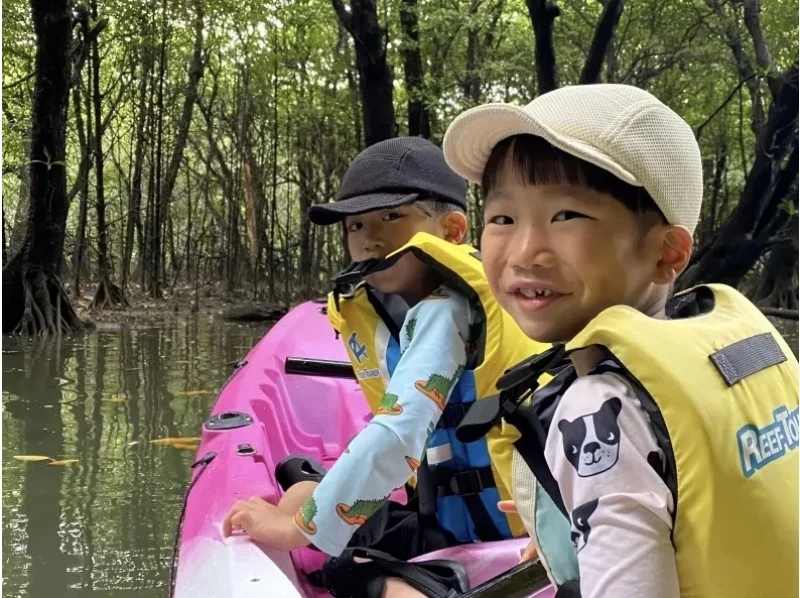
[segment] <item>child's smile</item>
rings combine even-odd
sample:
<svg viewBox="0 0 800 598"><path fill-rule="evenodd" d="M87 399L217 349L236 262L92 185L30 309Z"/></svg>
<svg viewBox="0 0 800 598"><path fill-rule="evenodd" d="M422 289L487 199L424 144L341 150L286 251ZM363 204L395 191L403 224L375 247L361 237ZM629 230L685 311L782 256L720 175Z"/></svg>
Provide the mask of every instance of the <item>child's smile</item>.
<svg viewBox="0 0 800 598"><path fill-rule="evenodd" d="M657 235L643 230L637 216L615 199L586 187L569 184L525 185L506 167L497 186L488 194L485 207L485 225L481 246L485 270L492 290L500 303L532 339L549 342L563 342L570 339L607 306L618 304L642 307L651 288L655 267L661 255Z"/></svg>
<svg viewBox="0 0 800 598"><path fill-rule="evenodd" d="M533 312L545 309L568 294L560 292L548 284L530 281L521 281L511 285L510 289L522 310Z"/></svg>

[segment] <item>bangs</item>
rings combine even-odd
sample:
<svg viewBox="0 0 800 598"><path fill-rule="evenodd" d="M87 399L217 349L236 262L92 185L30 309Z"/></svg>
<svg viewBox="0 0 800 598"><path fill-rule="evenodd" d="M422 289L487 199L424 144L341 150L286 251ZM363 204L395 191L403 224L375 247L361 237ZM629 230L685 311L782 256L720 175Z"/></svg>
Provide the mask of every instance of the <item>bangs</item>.
<svg viewBox="0 0 800 598"><path fill-rule="evenodd" d="M598 192L612 196L635 213L656 212L667 223L651 196L644 188L628 184L602 168L573 156L554 146L542 137L526 134L513 136L503 140L494 147L486 164L481 182L482 191L484 199L498 183L509 158L513 172L520 182L529 186L559 184L569 184L588 187Z"/></svg>

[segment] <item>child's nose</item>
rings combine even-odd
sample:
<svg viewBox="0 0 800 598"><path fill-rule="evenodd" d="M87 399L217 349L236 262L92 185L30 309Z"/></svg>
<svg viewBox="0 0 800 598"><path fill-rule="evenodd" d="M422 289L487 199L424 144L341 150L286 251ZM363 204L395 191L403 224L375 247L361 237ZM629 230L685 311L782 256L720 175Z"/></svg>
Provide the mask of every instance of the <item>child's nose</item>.
<svg viewBox="0 0 800 598"><path fill-rule="evenodd" d="M383 246L383 242L376 238L367 238L364 243L364 250L368 252L372 252L380 250Z"/></svg>
<svg viewBox="0 0 800 598"><path fill-rule="evenodd" d="M509 266L519 269L529 269L535 267L552 267L556 261L546 233L540 228L533 226L528 226L520 229L509 244L507 258Z"/></svg>

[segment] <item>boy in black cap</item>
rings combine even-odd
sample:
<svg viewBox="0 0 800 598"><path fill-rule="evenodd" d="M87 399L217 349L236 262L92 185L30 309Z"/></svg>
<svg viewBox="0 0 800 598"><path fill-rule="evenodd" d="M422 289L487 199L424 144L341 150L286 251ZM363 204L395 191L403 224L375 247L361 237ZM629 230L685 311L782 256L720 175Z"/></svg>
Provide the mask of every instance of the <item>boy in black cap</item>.
<svg viewBox="0 0 800 598"><path fill-rule="evenodd" d="M511 442L502 432L495 438L467 446L456 442L454 431L467 404L494 392L496 380L510 364L545 347L529 341L493 300L476 250L460 244L466 232L466 183L446 165L441 149L422 138L396 138L371 146L356 157L344 177L335 203L311 207L308 214L313 223L325 225L343 222L353 265L340 277L329 304L329 317L347 346L354 370L376 417L352 442L319 485L304 481L291 487L277 508L258 499L237 503L225 519L225 533L239 527L254 539L273 547L289 550L310 544L348 564L337 570L359 573L339 575L328 566L329 584L337 595L419 594L395 579L385 584L385 571L353 564L351 546L375 547L404 560L451 545L525 535L517 515L502 515L496 502L509 498ZM408 506L387 501L390 494L416 475L417 495ZM452 589L464 589L464 579L452 582ZM359 591L351 585L357 577Z"/></svg>

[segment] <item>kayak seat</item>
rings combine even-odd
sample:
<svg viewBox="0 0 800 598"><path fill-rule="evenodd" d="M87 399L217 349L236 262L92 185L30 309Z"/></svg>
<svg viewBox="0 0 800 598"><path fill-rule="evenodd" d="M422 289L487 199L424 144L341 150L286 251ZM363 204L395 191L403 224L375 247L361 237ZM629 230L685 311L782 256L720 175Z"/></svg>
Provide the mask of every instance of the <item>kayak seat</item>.
<svg viewBox="0 0 800 598"><path fill-rule="evenodd" d="M319 483L323 478L327 472L327 468L313 459L300 455L289 455L280 461L275 469L275 478L281 489L285 492L296 483L304 481L311 481Z"/></svg>

